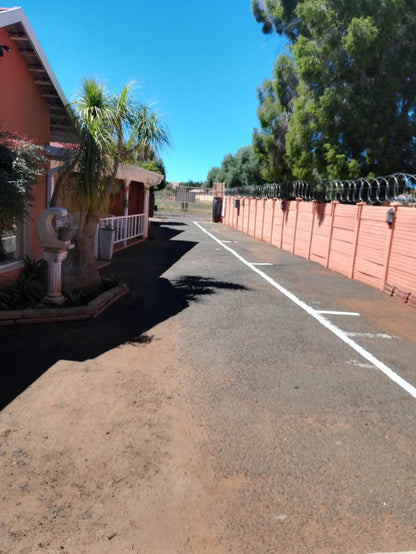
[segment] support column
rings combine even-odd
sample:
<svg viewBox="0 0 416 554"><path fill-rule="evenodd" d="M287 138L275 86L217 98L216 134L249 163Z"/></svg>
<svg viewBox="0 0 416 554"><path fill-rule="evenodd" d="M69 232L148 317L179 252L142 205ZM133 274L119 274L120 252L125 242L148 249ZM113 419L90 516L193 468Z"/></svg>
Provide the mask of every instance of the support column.
<svg viewBox="0 0 416 554"><path fill-rule="evenodd" d="M282 220L280 236L280 243L279 248L282 249L283 247L283 243L285 224L286 219L288 216L288 212L290 208L290 203L288 200L284 199L281 202L281 208Z"/></svg>
<svg viewBox="0 0 416 554"><path fill-rule="evenodd" d="M61 292L61 267L63 262L67 255L67 250L51 250L44 250L42 254L47 263L48 268L47 281L47 292L43 302L61 305L65 300Z"/></svg>
<svg viewBox="0 0 416 554"><path fill-rule="evenodd" d="M357 209L354 227L354 235L352 247L351 260L349 271L349 278L354 279L354 273L357 254L358 242L362 217L363 206L366 206L365 202L358 202L357 205Z"/></svg>
<svg viewBox="0 0 416 554"><path fill-rule="evenodd" d="M125 179L125 184L123 190L124 195L123 202L123 215L125 218L123 224L123 233L124 237L123 246L126 247L127 245L127 221L129 202L129 187L131 180L130 180Z"/></svg>
<svg viewBox="0 0 416 554"><path fill-rule="evenodd" d="M296 208L295 217L294 230L293 235L291 252L295 254L296 239L298 223L299 205L301 201L302 203L302 198L297 196L296 201Z"/></svg>
<svg viewBox="0 0 416 554"><path fill-rule="evenodd" d="M271 228L269 242L271 244L273 243L274 225L275 214L275 210L277 198L272 198L272 215Z"/></svg>
<svg viewBox="0 0 416 554"><path fill-rule="evenodd" d="M265 208L267 200L268 199L264 198L262 199L263 205L263 214L262 218L261 235L261 239L263 242L264 236L264 228L265 212Z"/></svg>
<svg viewBox="0 0 416 554"><path fill-rule="evenodd" d="M389 224L386 234L385 247L384 251L383 262L382 277L380 283L380 290L384 290L387 281L389 269L390 260L393 238L396 223L396 219L398 214L398 206L401 205L397 202L393 202L389 205L394 209L393 221L392 224Z"/></svg>
<svg viewBox="0 0 416 554"><path fill-rule="evenodd" d="M60 165L59 167L55 167L51 169L47 172L47 176L46 197L46 206L48 207L50 206L50 202L53 194L54 188L54 175L59 172L62 168Z"/></svg>
<svg viewBox="0 0 416 554"><path fill-rule="evenodd" d="M145 185L144 194L144 198L143 211L145 216L144 229L144 233L143 237L145 240L148 236L149 220L149 187Z"/></svg>
<svg viewBox="0 0 416 554"><path fill-rule="evenodd" d="M329 268L330 259L332 243L333 232L336 207L339 203L339 201L332 201L331 204L331 215L330 228L327 253L325 267Z"/></svg>
<svg viewBox="0 0 416 554"><path fill-rule="evenodd" d="M315 222L317 205L318 205L318 200L314 199L313 201L312 199L312 220L309 238L308 245L308 255L307 259L310 260L311 258L311 250L314 231Z"/></svg>

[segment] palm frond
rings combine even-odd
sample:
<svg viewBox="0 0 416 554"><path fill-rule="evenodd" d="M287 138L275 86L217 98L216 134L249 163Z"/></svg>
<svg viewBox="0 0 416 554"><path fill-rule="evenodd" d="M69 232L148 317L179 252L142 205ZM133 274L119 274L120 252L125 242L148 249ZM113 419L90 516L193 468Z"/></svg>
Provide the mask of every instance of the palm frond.
<svg viewBox="0 0 416 554"><path fill-rule="evenodd" d="M108 207L109 195L119 164L123 162L140 161L154 157L159 150L169 144L168 134L161 120L151 108L136 101L131 92L131 85L125 84L119 95L109 95L103 84L92 78L84 78L80 92L70 108L77 123L79 138L79 146L76 157L76 172L67 183L72 200L86 217L103 213Z"/></svg>

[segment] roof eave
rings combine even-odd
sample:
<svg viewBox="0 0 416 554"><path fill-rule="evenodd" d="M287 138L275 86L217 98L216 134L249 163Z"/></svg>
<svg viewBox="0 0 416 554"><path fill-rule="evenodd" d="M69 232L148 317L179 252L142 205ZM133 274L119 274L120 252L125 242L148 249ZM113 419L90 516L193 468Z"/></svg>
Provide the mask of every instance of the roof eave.
<svg viewBox="0 0 416 554"><path fill-rule="evenodd" d="M27 18L24 13L22 8L19 7L15 8L11 8L1 13L0 22L0 27L5 27L13 24L20 23L22 24L35 52L38 56L44 68L53 84L60 99L65 106L67 106L68 102L62 90L41 46Z"/></svg>
<svg viewBox="0 0 416 554"><path fill-rule="evenodd" d="M125 179L138 182L142 182L147 188L160 184L163 180L164 176L158 173L136 166L125 164L121 164L118 169L116 177L120 179Z"/></svg>
<svg viewBox="0 0 416 554"><path fill-rule="evenodd" d="M143 183L146 188L158 185L163 181L164 175L136 166L127 164L120 164L117 171L116 176L117 179L133 181ZM47 154L55 158L60 158L62 159L67 151L67 149L63 147L58 147L50 144L46 146Z"/></svg>
<svg viewBox="0 0 416 554"><path fill-rule="evenodd" d="M76 131L71 120L69 104L48 61L44 52L22 8L16 7L0 10L0 28L4 28L16 26L21 28L23 33L23 37L14 37L12 32L10 35L11 40L24 40L29 45L37 61L36 62L44 73L46 83L39 83L41 93L44 97L50 109L57 108L58 112L51 120L51 141L66 141L64 142L76 141ZM40 71L29 67L29 62L25 54L25 60L28 65L29 71ZM50 97L47 89L49 85L53 91L53 97ZM58 113L62 110L63 117ZM42 85L46 85L46 90L44 90ZM58 103L55 107L54 101Z"/></svg>

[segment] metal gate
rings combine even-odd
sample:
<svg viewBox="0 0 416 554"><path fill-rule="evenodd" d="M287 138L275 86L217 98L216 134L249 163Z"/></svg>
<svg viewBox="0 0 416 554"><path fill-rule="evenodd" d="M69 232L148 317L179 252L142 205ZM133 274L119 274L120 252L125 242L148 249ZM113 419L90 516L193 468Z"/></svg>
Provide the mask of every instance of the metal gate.
<svg viewBox="0 0 416 554"><path fill-rule="evenodd" d="M159 212L167 211L200 212L210 212L212 208L213 190L212 188L196 188L181 186L177 186L177 187L169 185L167 188L160 191L156 191L155 196L155 204Z"/></svg>

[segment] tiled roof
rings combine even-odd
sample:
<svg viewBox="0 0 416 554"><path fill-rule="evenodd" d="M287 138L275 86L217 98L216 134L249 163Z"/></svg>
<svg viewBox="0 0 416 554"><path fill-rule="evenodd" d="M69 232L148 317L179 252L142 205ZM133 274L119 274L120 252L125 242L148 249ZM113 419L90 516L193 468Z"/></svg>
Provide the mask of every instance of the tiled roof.
<svg viewBox="0 0 416 554"><path fill-rule="evenodd" d="M68 143L60 142L52 141L54 142L50 142L50 144L52 147L69 150L74 150L77 148L77 144L73 143Z"/></svg>

